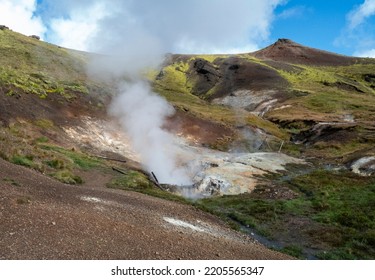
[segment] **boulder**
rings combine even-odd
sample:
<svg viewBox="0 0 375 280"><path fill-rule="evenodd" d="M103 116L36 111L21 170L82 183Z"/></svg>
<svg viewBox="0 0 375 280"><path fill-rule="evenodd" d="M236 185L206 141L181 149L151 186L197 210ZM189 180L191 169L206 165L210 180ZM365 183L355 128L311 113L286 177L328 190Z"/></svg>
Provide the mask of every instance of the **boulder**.
<svg viewBox="0 0 375 280"><path fill-rule="evenodd" d="M40 40L40 36L35 35L31 35L28 37L35 39Z"/></svg>

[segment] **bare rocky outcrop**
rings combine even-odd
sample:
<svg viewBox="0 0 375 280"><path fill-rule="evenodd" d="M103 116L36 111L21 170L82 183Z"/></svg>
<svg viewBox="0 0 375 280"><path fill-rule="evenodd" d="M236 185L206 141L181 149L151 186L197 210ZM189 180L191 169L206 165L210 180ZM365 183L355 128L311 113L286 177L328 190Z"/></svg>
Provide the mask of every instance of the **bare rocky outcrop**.
<svg viewBox="0 0 375 280"><path fill-rule="evenodd" d="M213 64L206 60L199 58L192 61L192 68L190 72L190 77L195 80L195 85L192 90L192 93L199 96L205 94L211 89L220 81L221 75L217 68Z"/></svg>

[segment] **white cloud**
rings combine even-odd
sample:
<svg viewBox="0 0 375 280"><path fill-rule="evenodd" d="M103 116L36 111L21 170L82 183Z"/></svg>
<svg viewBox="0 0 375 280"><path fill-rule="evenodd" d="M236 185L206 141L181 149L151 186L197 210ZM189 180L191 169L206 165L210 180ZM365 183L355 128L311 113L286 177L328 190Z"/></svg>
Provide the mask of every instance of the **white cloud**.
<svg viewBox="0 0 375 280"><path fill-rule="evenodd" d="M372 16L375 15L375 0L365 0L364 3L354 9L349 13L347 18L348 20L349 27L350 29L354 29L363 23L367 18Z"/></svg>
<svg viewBox="0 0 375 280"><path fill-rule="evenodd" d="M361 57L368 57L375 58L375 48L373 49L367 50L356 52L355 51L354 56Z"/></svg>
<svg viewBox="0 0 375 280"><path fill-rule="evenodd" d="M181 53L196 54L237 54L251 52L259 50L259 46L255 43L242 44L239 46L234 46L236 45L225 47L215 46L208 44L206 45L202 44L198 44L194 41L191 41L187 39L182 39L177 43L175 45L175 50Z"/></svg>
<svg viewBox="0 0 375 280"><path fill-rule="evenodd" d="M48 37L55 43L65 46L93 51L104 49L122 48L125 52L140 37L146 37L153 38L147 41L157 41L159 46L166 52L211 52L215 50L222 52L227 52L234 49L240 51L251 51L268 39L271 25L274 18L274 9L285 2L285 0L266 0L262 1L252 0L192 0L186 1L164 0L142 0L137 1L125 0L105 0L83 1L61 0L53 6L54 0L46 0L42 2L49 4L49 20L51 29ZM100 45L99 49L94 47Z"/></svg>
<svg viewBox="0 0 375 280"><path fill-rule="evenodd" d="M88 7L84 10L72 10L68 18L60 17L50 19L49 25L50 27L50 31L48 37L49 40L58 45L79 50L86 50L90 49L89 43L91 38L97 34L99 29L98 22L108 14L104 3L98 2L92 6Z"/></svg>
<svg viewBox="0 0 375 280"><path fill-rule="evenodd" d="M119 51L129 51L141 48L145 54L145 49L155 47L160 52L205 53L226 53L254 51L268 39L271 25L274 19L274 9L279 5L285 4L285 0L238 0L234 2L230 0L192 0L186 1L164 0L141 0L137 1L127 0L83 0L79 1L69 0L45 0L40 2L36 0L0 0L0 23L26 35L36 34L55 44L74 49L93 51L106 51L115 49ZM141 40L149 43L145 46Z"/></svg>
<svg viewBox="0 0 375 280"><path fill-rule="evenodd" d="M36 0L0 0L0 24L8 26L12 30L22 33L26 35L37 35L43 38L46 29L40 17L34 15L37 5Z"/></svg>
<svg viewBox="0 0 375 280"><path fill-rule="evenodd" d="M334 43L338 46L344 46L353 50L353 56L362 57L375 57L374 53L375 47L375 43L373 19L369 18L375 15L375 0L364 0L362 4L354 7L346 16L346 25L341 32L341 35L336 38Z"/></svg>
<svg viewBox="0 0 375 280"><path fill-rule="evenodd" d="M296 6L291 8L283 10L280 14L277 15L278 18L282 19L286 19L299 17L303 17L306 13L311 12L311 10L304 6Z"/></svg>

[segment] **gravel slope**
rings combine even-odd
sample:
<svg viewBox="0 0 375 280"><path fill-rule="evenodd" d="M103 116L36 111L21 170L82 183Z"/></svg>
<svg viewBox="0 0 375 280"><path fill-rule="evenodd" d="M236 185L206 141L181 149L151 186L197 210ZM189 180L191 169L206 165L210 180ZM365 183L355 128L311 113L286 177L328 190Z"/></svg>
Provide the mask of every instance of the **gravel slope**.
<svg viewBox="0 0 375 280"><path fill-rule="evenodd" d="M288 256L270 250L247 237L231 230L217 218L192 207L136 193L109 189L92 185L76 186L65 185L32 170L0 160L0 259L288 259Z"/></svg>

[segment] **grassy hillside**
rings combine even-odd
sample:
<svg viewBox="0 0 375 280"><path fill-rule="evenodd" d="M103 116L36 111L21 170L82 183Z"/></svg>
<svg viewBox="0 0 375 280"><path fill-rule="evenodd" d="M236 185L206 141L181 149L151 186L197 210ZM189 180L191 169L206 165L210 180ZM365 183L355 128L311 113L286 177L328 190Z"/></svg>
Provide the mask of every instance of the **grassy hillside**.
<svg viewBox="0 0 375 280"><path fill-rule="evenodd" d="M7 30L0 30L0 83L7 95L13 95L25 92L35 94L41 98L45 98L50 94L59 94L67 98L73 98L72 93L77 93L88 94L88 85L86 84L85 65L86 55L81 53L61 48L18 33Z"/></svg>
<svg viewBox="0 0 375 280"><path fill-rule="evenodd" d="M286 143L284 151L297 155L316 156L334 160L345 161L349 160L358 153L368 153L373 154L372 148L375 144L375 138L373 134L375 119L375 77L375 59L352 59L353 63L345 65L311 65L290 63L257 58L251 54L243 54L235 56L188 56L176 55L171 57L159 73L155 72L153 76L155 89L178 107L197 115L234 126L240 123L238 115L241 115L241 125L245 124L257 127L272 135L285 140L293 140ZM252 109L216 105L212 105L211 101L223 98L231 98L235 101L236 90L247 90L249 98L254 94L254 100L261 100L252 108L261 107L264 100L277 100L263 116L252 115ZM302 138L307 134L315 133L314 126L322 122L335 124L334 129L328 128L319 135L312 141L306 141L306 145L295 145L293 139ZM350 129L346 126L338 127L340 123L352 125ZM245 102L250 99L239 99L244 97L238 97L238 102ZM332 55L323 53L322 57Z"/></svg>
<svg viewBox="0 0 375 280"><path fill-rule="evenodd" d="M188 126L186 130L212 132L208 147L226 150L233 142L240 143L248 141L241 133L241 129L247 128L269 142L260 149L267 151L281 151L299 157L307 158L312 162L309 167L290 167L283 175L268 174L264 184L257 186L253 193L231 196L215 197L193 202L155 188L148 178L138 169L130 165L121 166L126 172L112 177L105 187L139 192L191 204L222 217L235 227L254 232L266 238L279 249L298 257L313 257L325 259L374 259L374 176L362 177L345 169L352 161L367 155L375 155L375 59L348 59L337 65L302 63L304 57L288 62L283 56L280 60L249 54L236 55L174 55L167 58L161 69L153 69L146 74L156 92L165 97L178 110L174 119L180 126ZM111 87L86 76L86 64L91 54L61 48L8 30L0 30L0 156L8 161L31 168L68 184L82 184L85 172L109 174L112 165L79 149L60 127L67 125L78 126L83 116L106 118L106 106L113 91ZM323 56L320 61L334 61ZM330 168L334 162L339 168Z"/></svg>

